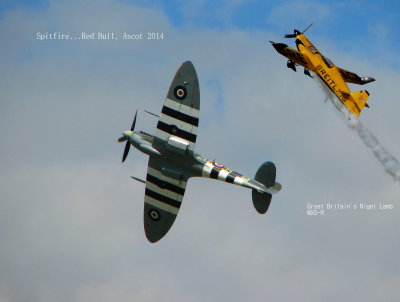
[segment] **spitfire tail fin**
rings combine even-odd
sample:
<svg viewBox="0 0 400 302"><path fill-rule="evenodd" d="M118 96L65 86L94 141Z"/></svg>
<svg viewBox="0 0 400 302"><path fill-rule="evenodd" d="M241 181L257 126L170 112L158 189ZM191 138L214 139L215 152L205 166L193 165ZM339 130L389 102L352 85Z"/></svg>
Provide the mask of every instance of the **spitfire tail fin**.
<svg viewBox="0 0 400 302"><path fill-rule="evenodd" d="M276 168L274 163L270 162L266 162L261 165L257 171L254 179L267 187L273 187L275 184L276 172ZM253 204L258 213L262 214L266 213L270 204L272 197L271 193L264 192L260 192L254 189L252 191L252 196Z"/></svg>
<svg viewBox="0 0 400 302"><path fill-rule="evenodd" d="M367 101L369 96L369 94L367 90L363 90L361 91L353 92L352 91L351 96L357 105L359 113L358 115L360 114L362 110L365 106L368 107Z"/></svg>

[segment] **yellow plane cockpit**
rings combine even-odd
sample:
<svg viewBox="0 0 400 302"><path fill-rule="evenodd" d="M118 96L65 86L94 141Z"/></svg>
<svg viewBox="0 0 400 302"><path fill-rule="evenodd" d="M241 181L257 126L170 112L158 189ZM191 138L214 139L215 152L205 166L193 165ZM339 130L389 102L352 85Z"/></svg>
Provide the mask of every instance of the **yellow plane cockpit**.
<svg viewBox="0 0 400 302"><path fill-rule="evenodd" d="M328 58L322 55L321 55L323 60L327 66L328 68L332 68L334 65L332 61Z"/></svg>

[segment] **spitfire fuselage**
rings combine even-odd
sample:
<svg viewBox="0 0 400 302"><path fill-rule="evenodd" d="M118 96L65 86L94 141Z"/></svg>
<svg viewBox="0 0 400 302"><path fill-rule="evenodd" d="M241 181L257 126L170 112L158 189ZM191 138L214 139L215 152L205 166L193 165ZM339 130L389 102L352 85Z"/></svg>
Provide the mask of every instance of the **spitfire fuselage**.
<svg viewBox="0 0 400 302"><path fill-rule="evenodd" d="M128 139L133 146L142 152L148 155L153 156L161 156L160 152L154 148L152 146L153 137L150 135L146 133L142 132L132 132L132 133L128 138Z"/></svg>
<svg viewBox="0 0 400 302"><path fill-rule="evenodd" d="M128 139L133 146L140 151L150 156L169 158L169 164L162 168L162 173L167 176L178 180L181 178L198 177L202 177L214 179L226 182L251 189L254 189L260 192L276 192L280 190L280 185L277 184L276 188L266 188L263 184L232 170L231 170L223 165L207 159L199 154L189 151L185 157L172 151L167 151L169 148L165 148L163 153L161 153L152 146L154 136L143 131L136 132L134 130Z"/></svg>

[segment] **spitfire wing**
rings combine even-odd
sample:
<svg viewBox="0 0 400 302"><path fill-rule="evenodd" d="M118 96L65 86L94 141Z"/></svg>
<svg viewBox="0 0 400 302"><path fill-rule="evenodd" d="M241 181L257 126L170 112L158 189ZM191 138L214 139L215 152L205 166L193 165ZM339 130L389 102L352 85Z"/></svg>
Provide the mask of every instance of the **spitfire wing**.
<svg viewBox="0 0 400 302"><path fill-rule="evenodd" d="M271 42L274 48L281 54L286 57L290 60L308 69L313 70L313 66L305 55L298 51L289 47L286 44L282 43L275 43Z"/></svg>
<svg viewBox="0 0 400 302"><path fill-rule="evenodd" d="M187 181L187 177L175 167L171 168L166 160L160 157L150 157L147 171L145 195L144 206L144 226L146 236L150 242L155 242L161 239L169 230L173 224L180 208L185 191ZM174 171L174 175L169 171Z"/></svg>
<svg viewBox="0 0 400 302"><path fill-rule="evenodd" d="M185 156L193 152L197 136L197 129L199 120L200 98L198 78L196 72L192 63L188 61L181 65L175 75L167 94L160 116L157 126L156 134L153 140L153 147L162 153L164 157L150 157L149 160L146 182L144 212L144 225L146 236L150 242L155 242L161 239L169 230L173 224L178 213L184 194L188 177L178 165L171 163L181 156L184 162Z"/></svg>
<svg viewBox="0 0 400 302"><path fill-rule="evenodd" d="M345 82L362 85L375 81L375 79L371 77L361 77L354 73L341 68L337 67L339 71Z"/></svg>
<svg viewBox="0 0 400 302"><path fill-rule="evenodd" d="M156 135L153 145L156 149L162 152L163 148L167 148L183 155L188 151L193 152L197 136L197 129L199 121L200 98L198 78L193 65L189 60L180 66L172 82L166 97L157 126Z"/></svg>

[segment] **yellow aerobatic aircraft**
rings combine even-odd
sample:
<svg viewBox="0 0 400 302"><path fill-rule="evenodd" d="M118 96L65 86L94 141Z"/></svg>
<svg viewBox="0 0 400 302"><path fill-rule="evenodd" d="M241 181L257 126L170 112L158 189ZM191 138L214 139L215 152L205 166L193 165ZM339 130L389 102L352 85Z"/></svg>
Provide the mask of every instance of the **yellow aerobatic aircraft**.
<svg viewBox="0 0 400 302"><path fill-rule="evenodd" d="M273 46L279 53L288 58L287 67L296 71L296 65L300 65L304 67L304 74L311 76L310 70L320 77L327 86L349 110L354 115L359 116L364 106L369 107L367 101L369 94L367 90L351 92L346 83L360 84L361 85L375 81L375 79L371 77L360 77L354 73L338 67L333 64L331 60L323 56L307 38L304 33L312 24L302 32L294 29L294 34L288 34L284 36L287 38L296 38L295 42L297 46L298 51L288 47L288 45L281 43L275 43L270 41Z"/></svg>

